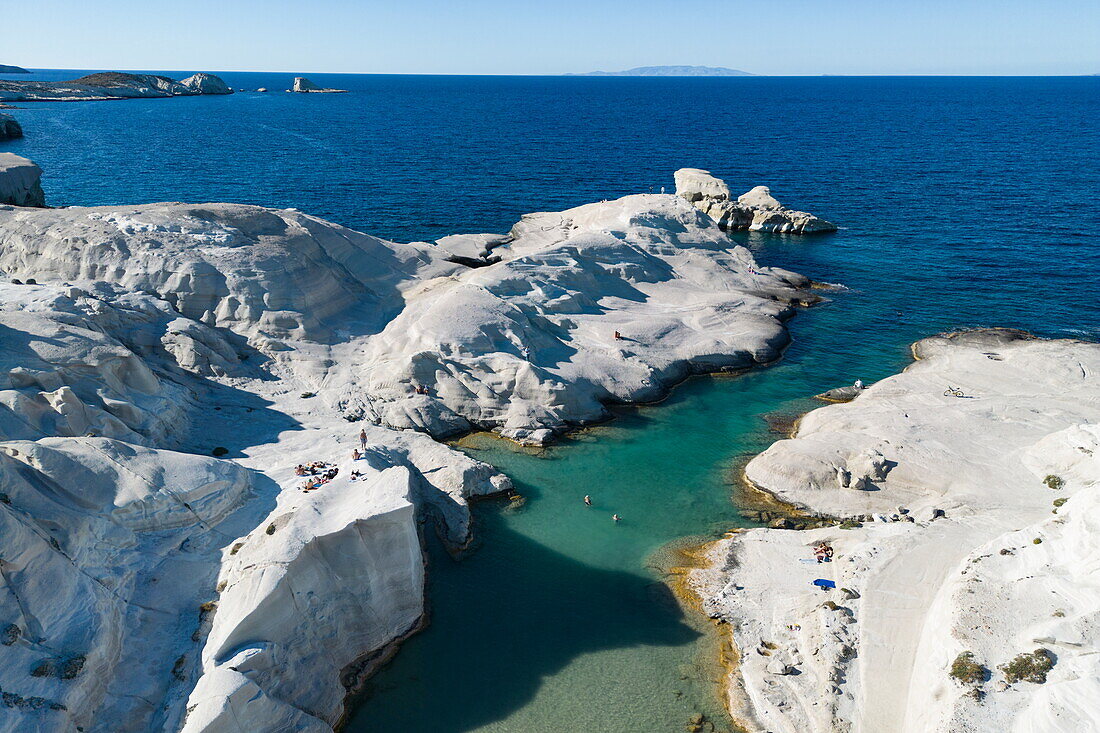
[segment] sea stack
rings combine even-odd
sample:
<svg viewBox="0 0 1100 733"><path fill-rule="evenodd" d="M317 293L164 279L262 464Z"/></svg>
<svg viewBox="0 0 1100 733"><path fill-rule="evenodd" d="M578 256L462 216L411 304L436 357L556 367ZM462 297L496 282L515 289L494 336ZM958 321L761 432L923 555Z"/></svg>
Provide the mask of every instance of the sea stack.
<svg viewBox="0 0 1100 733"><path fill-rule="evenodd" d="M31 161L11 153L0 153L0 204L28 207L45 207L45 196L40 184L42 170Z"/></svg>
<svg viewBox="0 0 1100 733"><path fill-rule="evenodd" d="M837 231L836 225L808 213L787 208L774 198L767 186L757 186L733 201L727 184L706 170L691 168L682 168L675 173L676 193L715 220L722 229L733 231L742 230L800 234Z"/></svg>

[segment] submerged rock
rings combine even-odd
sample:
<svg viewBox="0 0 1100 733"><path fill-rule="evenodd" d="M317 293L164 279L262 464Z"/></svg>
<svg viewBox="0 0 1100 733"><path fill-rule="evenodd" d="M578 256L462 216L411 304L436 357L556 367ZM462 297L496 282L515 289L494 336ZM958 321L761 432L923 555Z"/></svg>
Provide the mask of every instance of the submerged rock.
<svg viewBox="0 0 1100 733"><path fill-rule="evenodd" d="M676 193L713 218L721 228L728 230L744 230L799 234L835 231L837 227L833 224L808 213L787 208L772 196L769 187L758 186L739 197L736 202L731 201L730 190L724 181L701 169L686 168L676 171Z"/></svg>
<svg viewBox="0 0 1100 733"><path fill-rule="evenodd" d="M45 196L40 183L42 170L30 160L10 153L0 153L0 204L4 204L25 207L45 207Z"/></svg>

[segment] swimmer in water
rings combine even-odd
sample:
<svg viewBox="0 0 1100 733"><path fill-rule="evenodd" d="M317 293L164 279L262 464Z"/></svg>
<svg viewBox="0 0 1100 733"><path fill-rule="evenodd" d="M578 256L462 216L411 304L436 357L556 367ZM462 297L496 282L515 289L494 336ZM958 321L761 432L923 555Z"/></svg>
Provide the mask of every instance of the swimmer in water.
<svg viewBox="0 0 1100 733"><path fill-rule="evenodd" d="M621 521L622 518L621 518L617 513L612 516L613 521L617 522Z"/></svg>
<svg viewBox="0 0 1100 733"><path fill-rule="evenodd" d="M584 504L587 506L592 506L592 501L590 496L589 495L585 495L583 499Z"/></svg>

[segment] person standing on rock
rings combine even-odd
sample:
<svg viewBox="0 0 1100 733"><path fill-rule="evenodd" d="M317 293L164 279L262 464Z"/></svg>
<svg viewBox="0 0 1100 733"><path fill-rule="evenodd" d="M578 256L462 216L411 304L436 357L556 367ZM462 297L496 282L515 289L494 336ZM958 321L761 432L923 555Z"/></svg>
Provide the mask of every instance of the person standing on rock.
<svg viewBox="0 0 1100 733"><path fill-rule="evenodd" d="M364 428L359 435L360 444L362 449L365 450L367 443L367 435Z"/></svg>

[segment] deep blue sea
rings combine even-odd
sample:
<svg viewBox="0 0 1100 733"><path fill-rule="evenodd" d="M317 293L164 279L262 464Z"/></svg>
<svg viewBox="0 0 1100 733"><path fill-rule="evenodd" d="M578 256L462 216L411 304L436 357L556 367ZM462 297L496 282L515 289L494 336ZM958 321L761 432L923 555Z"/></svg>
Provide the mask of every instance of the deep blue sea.
<svg viewBox="0 0 1100 733"><path fill-rule="evenodd" d="M1024 328L1041 335L1100 339L1100 78L639 78L308 75L318 84L351 90L341 95L287 95L293 74L223 73L230 86L271 89L228 96L84 103L28 103L13 111L27 137L0 145L41 164L48 201L56 205L113 204L167 200L243 202L298 209L393 240L429 240L454 232L505 232L522 214L672 187L672 171L685 166L708 168L739 192L765 183L781 201L839 223L839 233L810 237L736 234L763 261L848 287L791 322L794 343L780 364L742 377L691 379L660 406L620 410L618 419L545 451L524 452L476 435L461 446L513 475L527 501L520 506L480 505L477 550L458 562L433 549L430 567L431 628L411 640L372 683L350 723L351 731L680 731L690 716L702 712L724 731L713 638L696 617L669 598L663 547L682 536L708 538L743 523L735 507L737 461L774 440L762 416L810 409L806 396L855 379L878 380L907 364L909 342L947 329L992 325ZM62 71L37 78L69 79L84 72ZM594 494L595 512L579 503L585 493ZM621 526L606 521L613 510L626 516Z"/></svg>

